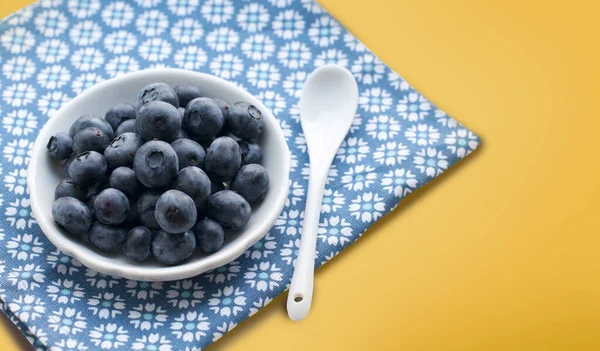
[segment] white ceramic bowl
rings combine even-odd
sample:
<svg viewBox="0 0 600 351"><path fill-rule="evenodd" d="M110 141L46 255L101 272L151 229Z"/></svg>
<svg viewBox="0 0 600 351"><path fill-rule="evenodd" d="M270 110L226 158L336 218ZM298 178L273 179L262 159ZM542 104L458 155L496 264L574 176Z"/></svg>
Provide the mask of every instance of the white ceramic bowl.
<svg viewBox="0 0 600 351"><path fill-rule="evenodd" d="M206 74L177 69L164 68L140 71L102 82L86 90L57 111L42 129L36 141L28 171L28 185L30 193L32 210L39 225L49 240L65 253L76 258L84 265L99 272L131 279L151 281L164 281L188 278L233 261L247 249L261 239L269 230L283 208L288 192L290 165L290 153L279 125L272 113L256 98L241 88L220 78ZM139 91L146 85L155 82L163 82L173 86L181 84L192 84L201 87L209 96L222 99L229 103L244 101L255 105L261 112L265 122L265 129L259 144L263 147L264 155L263 165L268 171L270 178L270 187L266 199L253 208L251 219L243 229L228 233L224 246L218 252L208 255L204 255L198 252L182 264L175 266L164 266L154 261L141 264L128 259L122 254L108 255L97 250L68 234L55 223L51 213L54 188L63 178L62 165L48 157L46 146L48 139L57 132L68 132L70 125L79 117L86 114L95 114L103 117L107 109L120 102L134 103Z"/></svg>

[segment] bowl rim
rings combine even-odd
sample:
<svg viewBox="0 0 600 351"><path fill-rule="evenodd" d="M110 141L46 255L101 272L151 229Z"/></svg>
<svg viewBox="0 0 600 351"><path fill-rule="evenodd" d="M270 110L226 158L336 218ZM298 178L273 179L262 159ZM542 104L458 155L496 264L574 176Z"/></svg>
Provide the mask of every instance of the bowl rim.
<svg viewBox="0 0 600 351"><path fill-rule="evenodd" d="M141 281L170 281L192 277L226 264L233 261L243 254L246 250L265 236L271 228L283 209L289 193L289 185L291 162L291 154L278 121L269 109L263 105L261 101L241 87L219 77L205 73L173 68L149 68L105 80L90 87L63 105L45 124L39 132L32 150L32 156L28 165L27 182L30 198L32 213L44 235L62 252L80 261L84 266L104 274ZM55 117L68 108L78 100L89 98L97 92L126 80L138 78L150 74L156 75L179 74L194 75L200 79L207 81L209 85L222 85L226 89L236 90L242 95L244 100L253 104L266 114L266 122L277 127L271 131L283 148L280 153L286 156L281 156L282 162L278 165L283 173L284 180L280 189L270 189L278 193L274 201L269 202L269 207L273 207L273 217L260 222L254 230L249 232L244 232L235 240L235 244L204 257L199 262L188 262L181 265L158 267L141 267L123 266L109 257L97 252L93 255L86 254L77 246L81 244L68 237L52 224L53 220L47 216L38 219L35 213L43 213L40 201L36 201L36 194L40 191L34 180L40 163L40 158L45 154L46 136L58 121Z"/></svg>

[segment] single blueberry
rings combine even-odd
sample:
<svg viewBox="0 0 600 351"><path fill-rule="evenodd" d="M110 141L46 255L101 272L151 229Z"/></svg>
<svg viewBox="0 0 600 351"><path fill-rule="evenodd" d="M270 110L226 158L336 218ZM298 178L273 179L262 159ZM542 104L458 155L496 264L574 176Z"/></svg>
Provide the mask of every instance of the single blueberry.
<svg viewBox="0 0 600 351"><path fill-rule="evenodd" d="M209 178L203 170L197 167L191 167L191 166L182 169L177 175L174 183L173 188L182 191L191 197L194 201L196 208L200 211L204 210L208 198L211 194L211 183Z"/></svg>
<svg viewBox="0 0 600 351"><path fill-rule="evenodd" d="M136 119L130 119L123 121L118 127L115 132L116 137L125 133L138 133L137 127L137 123Z"/></svg>
<svg viewBox="0 0 600 351"><path fill-rule="evenodd" d="M197 247L201 248L204 252L208 253L212 253L217 251L223 246L224 240L224 231L221 225L217 222L213 220L209 219L204 219L196 224L193 229L196 239Z"/></svg>
<svg viewBox="0 0 600 351"><path fill-rule="evenodd" d="M183 192L178 190L168 190L160 196L156 204L155 211L155 218L162 230L174 234L182 233L190 230L196 222L197 216L197 212L195 204L192 198Z"/></svg>
<svg viewBox="0 0 600 351"><path fill-rule="evenodd" d="M200 97L204 96L203 90L198 87L193 85L179 85L174 88L179 100L179 106L185 108L191 100Z"/></svg>
<svg viewBox="0 0 600 351"><path fill-rule="evenodd" d="M134 158L133 168L139 181L145 186L151 188L157 188L166 186L170 184L177 174L178 170L178 159L177 155L173 149L168 143L161 141L149 141L140 147L137 151Z"/></svg>
<svg viewBox="0 0 600 351"><path fill-rule="evenodd" d="M230 229L238 229L244 226L249 221L251 213L251 208L248 202L243 197L231 190L223 190L210 196L207 203L206 216L218 222L223 228Z"/></svg>
<svg viewBox="0 0 600 351"><path fill-rule="evenodd" d="M124 245L124 251L127 256L132 259L136 261L144 261L149 258L151 254L150 249L152 241L152 235L151 231L147 227L141 226L137 226L130 230L127 234L126 239Z"/></svg>
<svg viewBox="0 0 600 351"><path fill-rule="evenodd" d="M117 167L111 174L109 178L110 186L124 193L129 199L134 200L138 198L144 192L145 188L138 180L133 169L126 167Z"/></svg>
<svg viewBox="0 0 600 351"><path fill-rule="evenodd" d="M248 103L242 102L237 102L230 108L226 124L229 133L230 133L241 139L252 141L257 140L260 136L264 128L264 123L261 112L254 106Z"/></svg>
<svg viewBox="0 0 600 351"><path fill-rule="evenodd" d="M204 168L205 164L205 159L206 153L204 149L201 145L194 141L189 139L177 139L170 144L178 156L179 166L180 170L186 167L190 166L194 166Z"/></svg>
<svg viewBox="0 0 600 351"><path fill-rule="evenodd" d="M93 127L88 127L78 132L73 139L72 147L73 151L77 154L87 151L95 151L101 153L103 153L106 148L109 144L110 140L109 136L102 132L99 128Z"/></svg>
<svg viewBox="0 0 600 351"><path fill-rule="evenodd" d="M132 168L134 157L137 151L145 142L139 134L127 132L119 135L113 139L105 150L104 153L109 169L112 170L123 166Z"/></svg>
<svg viewBox="0 0 600 351"><path fill-rule="evenodd" d="M210 140L216 136L223 126L224 120L221 110L213 99L205 97L193 99L187 106L183 117L183 121L182 125L184 130L190 135L200 140Z"/></svg>
<svg viewBox="0 0 600 351"><path fill-rule="evenodd" d="M108 188L99 193L94 200L94 212L96 219L102 223L110 225L116 225L120 224L126 220L129 214L130 204L128 199L124 193L114 188Z"/></svg>
<svg viewBox="0 0 600 351"><path fill-rule="evenodd" d="M108 136L110 141L114 136L114 132L112 128L108 122L102 118L92 115L85 115L78 118L71 126L69 130L69 135L72 139L80 131L86 128L93 127L100 129L104 134Z"/></svg>
<svg viewBox="0 0 600 351"><path fill-rule="evenodd" d="M105 115L105 119L111 126L116 131L120 124L127 120L136 118L136 109L133 105L126 103L118 103L112 107L107 111Z"/></svg>
<svg viewBox="0 0 600 351"><path fill-rule="evenodd" d="M151 101L139 109L136 121L136 126L139 134L146 140L152 140L157 139L169 142L173 141L177 136L182 125L182 119L177 109L168 103L161 101Z"/></svg>
<svg viewBox="0 0 600 351"><path fill-rule="evenodd" d="M219 137L208 148L205 160L205 169L211 180L222 182L229 181L238 171L241 165L241 151L239 146L231 137Z"/></svg>
<svg viewBox="0 0 600 351"><path fill-rule="evenodd" d="M252 164L254 163L261 164L263 156L263 151L261 147L257 144L253 143L249 143L243 140L238 140L238 145L240 146L242 161L242 165Z"/></svg>
<svg viewBox="0 0 600 351"><path fill-rule="evenodd" d="M50 138L46 146L50 156L56 160L63 160L68 159L72 152L72 147L73 141L69 134L62 132L60 132Z"/></svg>
<svg viewBox="0 0 600 351"><path fill-rule="evenodd" d="M72 197L61 197L54 201L52 208L52 215L56 223L57 223L67 231L73 234L82 235L86 234L92 224L92 215L88 207L84 203L77 199Z"/></svg>
<svg viewBox="0 0 600 351"><path fill-rule="evenodd" d="M107 168L107 164L103 155L94 151L86 151L76 156L71 163L68 171L70 178L74 180L78 184L85 186L93 184L99 181L106 174Z"/></svg>
<svg viewBox="0 0 600 351"><path fill-rule="evenodd" d="M61 181L57 186L54 193L54 198L55 200L62 197L72 197L77 199L83 202L86 198L88 191L87 187L82 186L76 183L68 178Z"/></svg>
<svg viewBox="0 0 600 351"><path fill-rule="evenodd" d="M155 210L156 204L158 200L162 193L160 192L150 190L143 193L140 197L137 202L137 211L139 218L140 223L145 226L151 229L160 229L155 217Z"/></svg>
<svg viewBox="0 0 600 351"><path fill-rule="evenodd" d="M242 167L241 168L233 179L230 184L229 189L236 192L246 199L250 203L254 203L261 200L266 196L269 186L269 176L265 168L258 164L250 164Z"/></svg>
<svg viewBox="0 0 600 351"><path fill-rule="evenodd" d="M170 104L176 108L180 107L179 106L179 99L174 89L170 86L164 83L156 83L150 84L143 88L138 95L137 102L137 108L138 110L143 106L148 103L154 101L162 101Z"/></svg>
<svg viewBox="0 0 600 351"><path fill-rule="evenodd" d="M151 247L152 255L155 257L157 261L166 265L174 265L182 262L192 255L196 247L196 240L192 231L188 231L180 234L170 234L162 230L153 238Z"/></svg>
<svg viewBox="0 0 600 351"><path fill-rule="evenodd" d="M94 222L89 231L89 240L92 244L94 246L100 250L106 252L115 252L121 250L127 233L126 229L112 226L96 221Z"/></svg>

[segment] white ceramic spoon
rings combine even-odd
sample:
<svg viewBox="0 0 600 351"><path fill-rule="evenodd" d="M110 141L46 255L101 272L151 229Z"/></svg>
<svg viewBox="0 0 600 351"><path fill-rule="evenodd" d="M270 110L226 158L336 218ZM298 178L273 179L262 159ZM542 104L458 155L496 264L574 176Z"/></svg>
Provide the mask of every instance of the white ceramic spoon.
<svg viewBox="0 0 600 351"><path fill-rule="evenodd" d="M337 65L330 64L321 67L312 72L305 81L299 103L302 129L307 143L310 162L310 175L301 241L289 292L287 303L288 314L291 319L297 321L304 319L309 312L312 300L317 233L324 189L329 169L338 149L348 132L356 112L358 101L358 86L352 74L346 69Z"/></svg>

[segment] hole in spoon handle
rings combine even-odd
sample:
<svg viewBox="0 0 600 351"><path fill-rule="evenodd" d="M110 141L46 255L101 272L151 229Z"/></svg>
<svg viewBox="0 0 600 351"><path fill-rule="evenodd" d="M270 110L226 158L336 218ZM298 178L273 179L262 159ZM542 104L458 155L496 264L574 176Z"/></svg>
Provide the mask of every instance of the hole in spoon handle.
<svg viewBox="0 0 600 351"><path fill-rule="evenodd" d="M296 262L296 270L292 279L289 292L287 299L287 306L288 316L295 321L299 321L305 318L308 314L311 308L313 294L314 280L314 264L311 266L307 265L308 262L314 262L314 259L307 262Z"/></svg>
<svg viewBox="0 0 600 351"><path fill-rule="evenodd" d="M290 291L287 302L287 309L289 318L295 321L299 321L304 319L308 314L310 310L312 301L312 291L309 291L305 294L301 292L294 292Z"/></svg>

